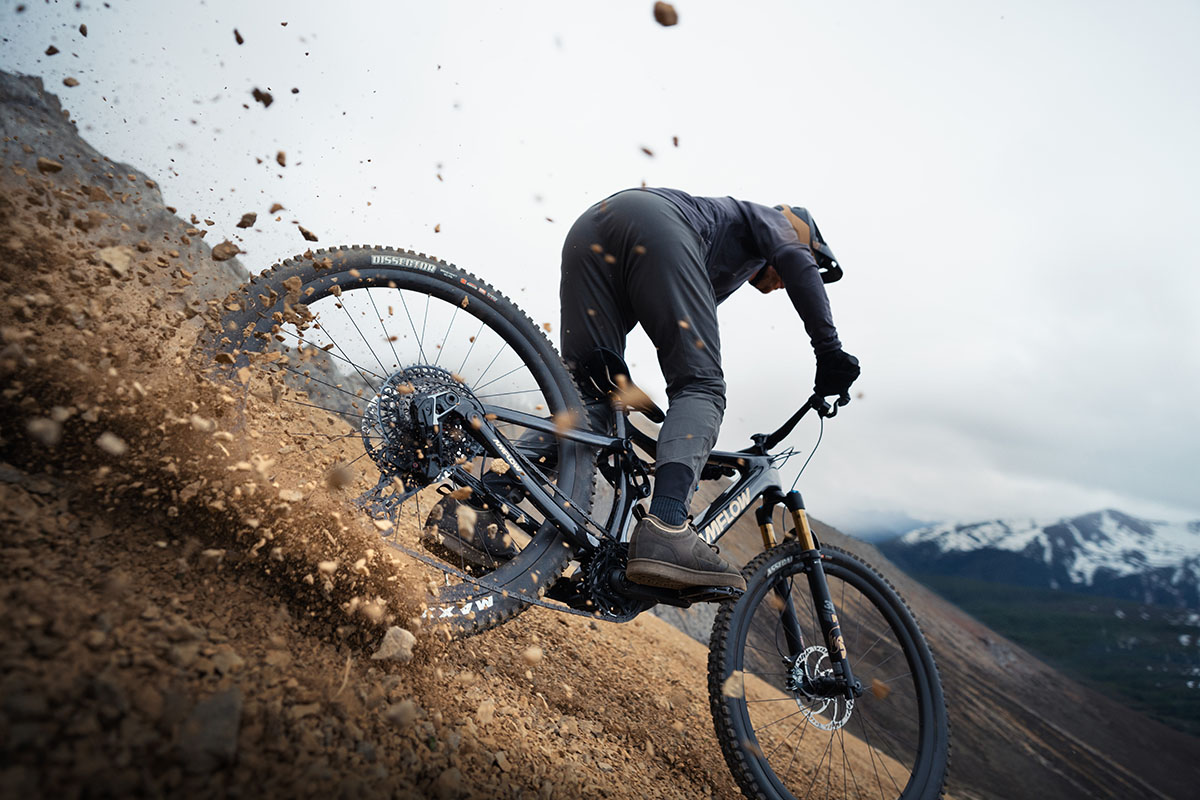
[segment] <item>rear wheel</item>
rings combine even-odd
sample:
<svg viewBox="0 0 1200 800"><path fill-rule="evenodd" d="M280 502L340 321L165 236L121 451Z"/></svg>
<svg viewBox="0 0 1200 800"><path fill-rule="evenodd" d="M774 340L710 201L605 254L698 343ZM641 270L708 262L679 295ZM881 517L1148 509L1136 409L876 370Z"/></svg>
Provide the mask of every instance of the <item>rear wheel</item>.
<svg viewBox="0 0 1200 800"><path fill-rule="evenodd" d="M460 636L501 624L524 608L521 595L536 597L561 574L573 552L561 533L532 516L523 529L511 524L501 533L506 549L437 546L437 507L447 491L464 494L454 481L455 468L479 479L502 468L462 426L438 426L438 445L447 466L432 481L427 473L429 441L416 441L412 410L413 399L432 392L452 392L490 406L498 415L493 424L519 451L554 464L558 489L585 513L591 507L592 463L584 448L504 420L505 408L558 420L582 418L579 396L562 361L542 331L508 299L471 274L430 257L401 250L355 246L315 252L286 261L250 281L226 301L215 356L239 381L265 380L274 404L289 411L288 433L299 457L337 484L352 482L360 492L359 503L373 516L392 520L384 540L417 551L497 587L486 589L463 577L428 569L436 590L425 615Z"/></svg>
<svg viewBox="0 0 1200 800"><path fill-rule="evenodd" d="M809 587L800 543L790 542L762 554L746 567L748 589L736 603L723 604L714 623L709 661L710 697L717 736L734 776L747 797L772 799L818 797L930 800L941 795L948 763L948 725L941 685L934 660L912 615L890 584L857 557L835 548L822 548L822 562L854 675L865 690L852 701L819 688L821 678L831 675L831 665ZM785 620L790 599L802 641L788 645Z"/></svg>

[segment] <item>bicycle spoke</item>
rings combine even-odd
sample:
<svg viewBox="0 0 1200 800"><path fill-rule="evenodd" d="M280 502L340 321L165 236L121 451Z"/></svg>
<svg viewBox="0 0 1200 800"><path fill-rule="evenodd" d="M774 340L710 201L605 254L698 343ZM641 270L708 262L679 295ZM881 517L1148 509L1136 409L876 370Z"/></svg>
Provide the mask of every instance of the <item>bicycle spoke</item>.
<svg viewBox="0 0 1200 800"><path fill-rule="evenodd" d="M364 399L361 395L349 391L340 386L326 382L300 371L288 365L281 365L285 369L303 378L307 381L311 381L323 385L354 398L360 400Z"/></svg>
<svg viewBox="0 0 1200 800"><path fill-rule="evenodd" d="M355 369L366 384L375 392L376 388L371 382L364 373L362 368L355 362L349 359L344 350L333 337L329 330L317 316L318 323L321 325L320 330L330 341L347 362ZM368 370L371 374L382 382L385 378Z"/></svg>
<svg viewBox="0 0 1200 800"><path fill-rule="evenodd" d="M386 324L377 307L373 293L372 293L369 288L365 290L376 316L380 323L385 339L388 343L395 360L395 369L401 369L401 365L399 357L396 351L393 337L388 332Z"/></svg>
<svg viewBox="0 0 1200 800"><path fill-rule="evenodd" d="M471 385L472 391L476 391L480 388L479 384L491 369L499 357L508 347L507 342L502 342L500 347L492 358L488 365L478 377L475 384Z"/></svg>
<svg viewBox="0 0 1200 800"><path fill-rule="evenodd" d="M520 364L508 372L493 379L485 384L473 387L473 391L477 391L498 381L522 369L527 369L526 365Z"/></svg>
<svg viewBox="0 0 1200 800"><path fill-rule="evenodd" d="M457 374L463 374L467 362L471 354L474 350L475 345L478 341L484 327L483 321L481 319L479 328L475 336L470 338L470 345L457 371Z"/></svg>
<svg viewBox="0 0 1200 800"><path fill-rule="evenodd" d="M438 349L439 351L434 363L435 367L440 361L440 357L445 351L445 346L458 314L459 308L456 305L442 342Z"/></svg>
<svg viewBox="0 0 1200 800"><path fill-rule="evenodd" d="M314 349L320 350L330 357L340 360L348 364L362 375L361 371L356 363L343 356L313 345ZM293 337L303 346L307 341L302 337L284 328L279 328L279 332ZM371 374L381 381L385 380L384 376L375 375L372 371ZM364 377L364 382L374 390L374 386Z"/></svg>
<svg viewBox="0 0 1200 800"><path fill-rule="evenodd" d="M396 289L408 320L418 347L421 362L425 364L428 360L424 352L423 345L423 338L417 333L413 319L408 307L402 290Z"/></svg>
<svg viewBox="0 0 1200 800"><path fill-rule="evenodd" d="M362 332L353 316L346 307L345 302L336 303L345 314L375 360L383 373L389 373L388 368L384 366L368 340Z"/></svg>

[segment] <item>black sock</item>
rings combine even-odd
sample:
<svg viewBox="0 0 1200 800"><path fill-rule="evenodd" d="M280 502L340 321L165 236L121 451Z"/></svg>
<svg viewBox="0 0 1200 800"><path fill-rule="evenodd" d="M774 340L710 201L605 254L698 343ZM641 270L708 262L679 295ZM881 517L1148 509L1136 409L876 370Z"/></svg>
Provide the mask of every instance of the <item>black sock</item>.
<svg viewBox="0 0 1200 800"><path fill-rule="evenodd" d="M649 512L668 525L682 525L687 515L686 499L690 494L694 477L692 469L685 464L670 462L657 467L655 471L655 488Z"/></svg>
<svg viewBox="0 0 1200 800"><path fill-rule="evenodd" d="M683 502L674 498L655 496L652 500L649 513L671 526L679 526L685 521L687 509Z"/></svg>

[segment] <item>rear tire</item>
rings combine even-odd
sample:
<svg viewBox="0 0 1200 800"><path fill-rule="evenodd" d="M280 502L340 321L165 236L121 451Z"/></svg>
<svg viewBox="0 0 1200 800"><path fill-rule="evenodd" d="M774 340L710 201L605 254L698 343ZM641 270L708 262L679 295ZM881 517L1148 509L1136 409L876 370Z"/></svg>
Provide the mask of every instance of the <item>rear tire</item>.
<svg viewBox="0 0 1200 800"><path fill-rule="evenodd" d="M822 549L822 562L854 674L866 690L852 702L809 696L787 687L787 680L797 672L784 661L787 650L780 622L784 605L774 587L780 587L792 597L803 638L810 674L821 676L829 664L798 542L789 542L761 554L745 568L748 589L738 601L721 605L714 623L709 658L710 699L717 736L731 771L746 797L769 799L817 796L821 797L930 800L941 796L948 766L949 734L943 692L934 659L914 618L892 586L872 568L849 553L830 547Z"/></svg>
<svg viewBox="0 0 1200 800"><path fill-rule="evenodd" d="M544 333L517 306L486 283L461 269L422 254L382 247L352 246L306 253L278 264L251 280L222 303L221 332L209 342L215 357L235 375L245 367L270 373L273 384L303 389L302 399L275 397L309 415L296 427L307 426L313 431L338 416L338 426L323 434L307 430L293 434L341 448L341 462L364 466L377 478L385 472L368 455L370 436L358 428L385 379L415 365L431 366L434 379L467 388L484 403L510 406L542 416L564 415L583 420L581 399L564 364ZM520 596L537 597L560 576L574 552L561 532L549 528L535 532L511 560L483 565L450 564L504 587L498 592L448 575L429 600L426 617L456 636L471 635L506 621L528 606ZM584 513L591 509L592 459L584 447L557 441L557 486ZM429 488L406 500L400 511L409 516L418 534L431 507ZM418 551L418 538L399 523L389 535L406 538L405 545ZM466 466L484 470L490 460L475 452ZM523 429L511 425L501 431L513 442ZM250 354L282 351L273 362Z"/></svg>

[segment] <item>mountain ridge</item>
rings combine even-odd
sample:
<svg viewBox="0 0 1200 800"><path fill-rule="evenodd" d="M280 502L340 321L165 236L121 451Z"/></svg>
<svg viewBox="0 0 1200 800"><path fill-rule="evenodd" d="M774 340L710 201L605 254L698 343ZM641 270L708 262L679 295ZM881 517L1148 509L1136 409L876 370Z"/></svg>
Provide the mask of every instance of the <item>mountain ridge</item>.
<svg viewBox="0 0 1200 800"><path fill-rule="evenodd" d="M1023 586L1040 586L1132 600L1149 604L1195 609L1200 608L1200 520L1180 523L1144 519L1113 509L1104 510L1048 521L1025 518L1003 519L969 523L948 522L922 528L879 544L880 549L904 568L931 574L959 576Z"/></svg>

